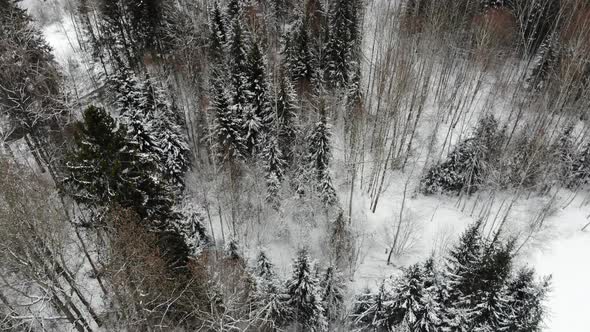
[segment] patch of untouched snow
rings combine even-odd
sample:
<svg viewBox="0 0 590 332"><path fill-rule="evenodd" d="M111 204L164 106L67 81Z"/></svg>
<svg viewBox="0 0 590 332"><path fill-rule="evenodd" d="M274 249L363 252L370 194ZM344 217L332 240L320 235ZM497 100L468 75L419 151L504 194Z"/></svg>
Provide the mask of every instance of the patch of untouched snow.
<svg viewBox="0 0 590 332"><path fill-rule="evenodd" d="M549 332L577 332L588 331L588 300L590 296L590 287L587 281L587 277L590 273L590 265L586 256L590 253L590 232L581 232L581 228L589 221L580 213L576 216L575 210L572 213L563 214L561 220L556 221L565 224L558 228L572 228L576 226L569 235L563 234L563 230L554 240L549 242L542 251L536 251L531 260L540 275L552 275L552 288L547 305L548 315L546 322L547 326L545 330Z"/></svg>
<svg viewBox="0 0 590 332"><path fill-rule="evenodd" d="M43 33L47 42L52 48L57 61L63 66L65 66L70 58L74 57L76 45L76 40L74 37L74 28L71 20L64 19L60 22L54 23L43 28Z"/></svg>
<svg viewBox="0 0 590 332"><path fill-rule="evenodd" d="M404 192L404 179L400 177L400 182L390 186L388 190L382 194L382 203L378 205L375 214L369 211L370 200L366 194L356 200L353 209L354 213L353 222L354 231L361 239L358 244L358 250L360 250L359 265L354 277L355 282L353 288L358 289L376 287L382 279L399 272L399 268L413 264L423 260L433 253L440 254L474 219L463 213L456 207L452 197L437 196L427 197L420 195L412 197L416 184L410 184L407 189L406 199L401 217L403 222L398 240L398 244L402 243L405 248L403 254L392 256L391 265L387 265L388 254L394 240L400 218L400 213Z"/></svg>
<svg viewBox="0 0 590 332"><path fill-rule="evenodd" d="M52 49L52 52L63 73L66 78L65 83L65 87L69 93L76 97L84 99L81 105L85 105L86 99L100 87L95 78L102 75L102 71L94 64L88 54L81 50L79 45L72 18L64 15L61 20L41 28L47 42ZM93 102L97 103L100 101L96 100Z"/></svg>
<svg viewBox="0 0 590 332"><path fill-rule="evenodd" d="M20 4L21 7L27 10L29 14L36 20L35 25L39 27L44 36L59 64L65 67L69 59L73 57L78 47L74 26L71 18L60 8L65 5L60 1L56 1L49 3L41 3L37 0L23 0ZM50 21L44 20L39 16L44 14L50 15L54 18Z"/></svg>

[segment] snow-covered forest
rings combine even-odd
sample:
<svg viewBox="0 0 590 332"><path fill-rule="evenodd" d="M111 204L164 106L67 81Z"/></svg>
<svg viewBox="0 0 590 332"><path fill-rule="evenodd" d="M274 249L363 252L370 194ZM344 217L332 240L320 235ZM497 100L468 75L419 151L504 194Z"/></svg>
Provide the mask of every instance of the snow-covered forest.
<svg viewBox="0 0 590 332"><path fill-rule="evenodd" d="M321 332L325 331L408 332L588 332L590 225L590 8L589 0L0 0L0 331L258 331Z"/></svg>

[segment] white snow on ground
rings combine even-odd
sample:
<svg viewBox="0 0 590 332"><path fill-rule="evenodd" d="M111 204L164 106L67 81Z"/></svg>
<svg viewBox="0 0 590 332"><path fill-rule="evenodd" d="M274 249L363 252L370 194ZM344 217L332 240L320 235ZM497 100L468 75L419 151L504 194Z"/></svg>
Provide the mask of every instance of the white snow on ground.
<svg viewBox="0 0 590 332"><path fill-rule="evenodd" d="M72 17L64 14L60 20L43 27L42 30L46 40L51 47L56 60L60 67L64 76L64 85L67 92L71 95L87 101L87 97L97 89L100 85L96 78L102 75L101 69L97 69L90 55L81 50ZM75 111L80 109L77 107L73 107ZM96 104L100 101L94 101Z"/></svg>
<svg viewBox="0 0 590 332"><path fill-rule="evenodd" d="M74 56L75 50L77 46L77 42L75 38L74 29L71 20L67 19L63 19L60 21L49 25L43 28L43 33L47 41L52 48L57 61L64 67L67 63L68 59Z"/></svg>
<svg viewBox="0 0 590 332"><path fill-rule="evenodd" d="M57 61L65 67L69 59L76 53L78 46L72 19L72 17L64 12L64 4L58 0L49 1L31 0L23 0L21 4L22 8L27 9L40 28L47 42L52 48ZM40 15L47 15L46 20L41 20Z"/></svg>
<svg viewBox="0 0 590 332"><path fill-rule="evenodd" d="M585 217L575 219L563 214L556 223L560 222L575 225L576 229L566 233L558 235L555 239L547 243L545 247L532 255L531 262L540 274L552 274L552 291L547 306L549 313L546 332L579 332L588 331L588 316L589 312L588 299L590 299L590 287L587 279L590 272L590 267L587 256L590 252L590 231L582 232L580 231L584 224L590 222Z"/></svg>

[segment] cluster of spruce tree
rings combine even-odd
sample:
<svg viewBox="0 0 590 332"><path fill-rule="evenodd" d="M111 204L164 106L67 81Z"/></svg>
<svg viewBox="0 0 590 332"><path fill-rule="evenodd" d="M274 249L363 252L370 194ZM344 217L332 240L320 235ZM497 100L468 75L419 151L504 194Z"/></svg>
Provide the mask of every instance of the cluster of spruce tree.
<svg viewBox="0 0 590 332"><path fill-rule="evenodd" d="M576 107L585 107L576 103L580 101L587 103L586 96L589 82L590 66L588 60L587 43L583 41L587 34L585 13L587 9L588 3L584 1L534 1L527 7L522 4L514 2L528 13L521 20L524 26L522 34L529 52L532 56L531 67L526 78L527 88L535 92L543 92L551 94L560 94L559 90L565 91L561 97L565 103L572 104Z"/></svg>
<svg viewBox="0 0 590 332"><path fill-rule="evenodd" d="M505 181L504 186L524 187L529 189L537 187L542 190L546 190L555 186L559 186L573 190L579 189L587 183L590 177L589 168L589 163L587 155L588 139L579 133L573 125L565 124L563 130L555 129L555 137L549 137L540 130L534 130L525 127L517 136L507 150L508 155L502 170Z"/></svg>
<svg viewBox="0 0 590 332"><path fill-rule="evenodd" d="M175 259L186 263L190 248L184 244L196 236L202 238L204 228L200 220L194 216L177 212L177 205L181 202L184 188L184 175L190 166L190 155L184 132L182 119L173 103L169 102L160 88L148 78L141 79L129 70L123 70L109 80L113 93L112 107L116 118L103 108L91 106L85 111L83 120L77 124L74 136L75 145L66 164L68 175L65 181L69 192L76 201L90 209L98 217L93 222L100 223L101 213L114 205L133 210L137 213L147 228L165 232L167 237L176 236L180 250Z"/></svg>
<svg viewBox="0 0 590 332"><path fill-rule="evenodd" d="M266 331L273 331L291 328L301 331L329 331L342 324L344 316L344 281L340 273L333 267L329 267L322 272L310 258L306 249L300 249L292 265L292 273L286 280L282 280L276 273L273 265L264 252L260 252L251 273L255 279L256 289L253 296L253 314L256 318L260 329Z"/></svg>
<svg viewBox="0 0 590 332"><path fill-rule="evenodd" d="M384 280L376 292L368 291L357 298L352 315L353 325L363 331L482 331L541 331L543 325L544 303L549 287L549 279L538 280L532 268L514 268L514 241L501 241L497 233L492 240L484 239L481 229L481 223L477 222L468 228L446 258L439 263L432 257L425 261L405 269L401 275Z"/></svg>
<svg viewBox="0 0 590 332"><path fill-rule="evenodd" d="M118 93L112 106L116 113L115 118L104 108L89 106L84 113L82 121L75 124L73 146L66 161L65 192L72 197L83 213L75 216L74 227L86 228L109 237L108 254L104 259L106 287L118 294L116 300L112 299L118 314L126 317L121 326L134 325L146 327L165 321L176 326L191 326L202 324L203 317L196 308L203 306L207 308L215 303L207 295L207 290L202 284L210 279L201 271L204 267L194 259L212 245L204 224L204 219L198 209L182 206L185 174L190 164L187 144L173 104L169 104L160 90L148 79L141 81L130 72L122 72L120 76L114 77L112 83ZM164 311L160 303L168 301L168 296L177 298ZM141 293L145 302L136 300ZM157 278L166 280L156 284Z"/></svg>
<svg viewBox="0 0 590 332"><path fill-rule="evenodd" d="M74 139L75 146L66 161L67 175L64 181L68 193L80 204L89 209L92 217L87 226L97 226L103 222L104 213L115 206L132 210L137 213L142 224L168 237L176 236L178 252L171 254L170 259L175 262L179 261L181 266L186 263L190 252L186 239L194 238L193 230L203 230L201 220L175 211L175 207L179 200L178 179L170 178L169 169L164 170L161 166L161 158L176 156L178 146L171 145L165 141L142 140L154 135L168 136L163 128L161 133L155 128L143 127L141 119L134 119L139 122L122 123L123 119L117 121L103 108L91 106L85 111L83 121L76 124ZM187 219L191 220L194 225L183 227ZM173 161L182 165L185 159L180 158ZM183 140L176 140L176 145ZM180 157L185 151L181 149ZM169 152L166 148L174 149Z"/></svg>
<svg viewBox="0 0 590 332"><path fill-rule="evenodd" d="M216 158L221 167L229 169L234 179L240 164L261 165L264 171L268 190L267 201L274 208L278 210L280 206L282 184L287 174L292 174L297 180L296 190L302 195L310 185L325 204L332 205L336 202L336 196L329 173L329 161L331 157L330 127L322 97L324 86L336 89L347 87L353 70L358 62L358 16L359 6L355 0L339 1L332 3L328 11L324 10L320 1L310 1L297 7L295 14L288 15L285 9L286 3L276 3L272 12L278 21L289 22L277 28L284 36L281 48L283 57L271 64L267 55L277 51L269 40L259 38L255 33L256 25L252 23L251 12L259 10L259 5L234 0L228 2L224 10L218 2L212 5L209 24L210 33L208 46L211 69L210 90L210 108L213 114L213 123L210 138ZM316 115L297 116L309 109L307 96L311 93L320 102L313 102ZM316 123L312 125L307 124L307 117ZM277 65L279 70L269 70Z"/></svg>
<svg viewBox="0 0 590 332"><path fill-rule="evenodd" d="M157 247L167 263L170 287L185 287L209 309L188 310L185 305L192 297L182 296L166 320L182 326L196 326L196 321L213 326L220 322L243 329L244 319L267 331L295 325L307 330L324 331L342 319L342 279L334 269L328 269L322 278L303 250L294 264L293 277L286 281L280 281L263 253L256 268L250 273L235 240L229 241L221 258L205 229L202 216L197 210L182 208L186 183L185 174L192 165L184 120L172 99L148 73L153 71L141 60L146 54L161 55L166 40L164 22L168 28L174 25L172 18L165 18L164 3L147 1L137 5L129 1L95 3L80 1L80 18L96 59L101 61L107 78L105 87L109 98L103 101L104 107L89 106L74 127L74 143L65 164L67 174L64 183L66 191L90 218L77 225L91 228L112 227L113 248L127 254L131 247L123 239L130 232L144 230L147 252ZM267 7L265 3L231 0L221 4L214 2L209 9L206 70L201 71L207 78L210 159L219 171L226 172L233 182L254 168L262 169L266 181L268 206L279 211L287 177L291 177L291 189L301 195L314 192L324 205L335 205L337 200L330 176L329 164L332 156L331 129L324 100L326 91L348 93L349 86L358 86L359 4L355 1L336 1L325 11L320 1L310 1L301 6L279 1ZM150 285L130 277L131 283L139 283L136 291L119 284L121 292L132 295ZM190 287L194 280L207 281L208 290ZM261 30L274 31L285 38L272 40L274 34L260 34ZM219 263L222 273L215 272L215 261ZM160 309L147 306L156 314ZM263 20L256 13L266 13Z"/></svg>
<svg viewBox="0 0 590 332"><path fill-rule="evenodd" d="M90 48L95 59L101 63L105 72L109 66L119 66L135 68L141 68L144 55L161 56L167 49L166 22L171 19L167 16L173 6L164 1L154 0L141 1L129 0L104 0L96 1L80 0L78 4L78 20L84 32L84 42Z"/></svg>
<svg viewBox="0 0 590 332"><path fill-rule="evenodd" d="M445 160L430 168L420 183L420 191L426 194L431 194L443 192L452 193L457 193L464 192L471 193L476 191L485 182L486 178L490 172L497 164L500 156L502 143L504 145L504 130L499 130L497 121L492 115L487 115L481 119L473 133L467 138L459 142Z"/></svg>
<svg viewBox="0 0 590 332"><path fill-rule="evenodd" d="M550 147L549 154L555 162L553 172L556 183L571 189L576 189L589 183L590 179L590 144L586 141L581 141L575 137L574 126L569 126L559 134L555 141Z"/></svg>
<svg viewBox="0 0 590 332"><path fill-rule="evenodd" d="M299 8L300 13L293 17L289 28L284 34L284 43L283 52L291 77L295 82L299 92L307 92L320 89L325 85L332 88L339 88L346 87L351 81L351 77L359 63L360 23L359 17L361 8L360 2L355 0L340 0L328 3L327 8L322 1L313 0L307 2Z"/></svg>
<svg viewBox="0 0 590 332"><path fill-rule="evenodd" d="M545 190L554 186L560 186L575 190L588 183L590 176L590 166L588 158L588 143L575 137L574 126L568 126L553 139L542 132L531 130L526 127L517 133L513 139L508 138L505 127L500 128L497 121L491 115L482 118L471 135L458 143L444 160L428 169L421 181L419 189L423 194L450 193L472 193L485 186L494 188L521 188Z"/></svg>

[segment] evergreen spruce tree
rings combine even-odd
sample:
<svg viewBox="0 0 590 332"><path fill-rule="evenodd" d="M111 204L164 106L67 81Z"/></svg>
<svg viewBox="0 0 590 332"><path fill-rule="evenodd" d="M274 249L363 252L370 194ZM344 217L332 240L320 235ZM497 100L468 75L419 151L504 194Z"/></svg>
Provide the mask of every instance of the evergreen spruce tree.
<svg viewBox="0 0 590 332"><path fill-rule="evenodd" d="M202 250L207 248L213 244L211 239L208 234L205 225L205 220L201 211L198 210L191 206L188 206L177 214L179 214L179 218L170 222L169 230L182 236L183 240L187 245L193 256L197 256Z"/></svg>
<svg viewBox="0 0 590 332"><path fill-rule="evenodd" d="M570 179L569 187L574 188L584 184L588 183L590 176L590 143L586 143L583 147L581 151L575 156L575 159L572 165L572 173Z"/></svg>
<svg viewBox="0 0 590 332"><path fill-rule="evenodd" d="M392 301L392 293L390 289L390 279L382 281L376 293L366 289L363 294L356 299L353 308L353 314L352 314L354 326L361 328L361 331L387 331L392 329L393 325L388 319L387 304Z"/></svg>
<svg viewBox="0 0 590 332"><path fill-rule="evenodd" d="M303 21L298 21L294 29L289 45L287 61L292 80L297 82L299 93L309 91L309 86L316 73L316 65L313 52L312 44L310 40L309 33L305 24Z"/></svg>
<svg viewBox="0 0 590 332"><path fill-rule="evenodd" d="M417 324L419 315L423 310L423 305L421 301L424 293L423 286L423 272L420 266L417 264L406 269L401 277L395 280L394 286L395 293L392 299L386 305L390 323L395 327L403 323L412 330Z"/></svg>
<svg viewBox="0 0 590 332"><path fill-rule="evenodd" d="M476 280L478 283L477 288L470 296L466 296L467 302L471 308L468 315L470 323L474 331L499 331L506 327L510 320L510 314L509 299L505 287L508 283L512 267L513 244L512 240L505 244L498 241L492 241L483 252L483 263L478 267Z"/></svg>
<svg viewBox="0 0 590 332"><path fill-rule="evenodd" d="M447 300L451 303L456 303L463 294L471 294L476 288L475 272L478 266L482 264L483 245L480 230L482 222L478 221L468 227L466 231L461 236L457 245L451 249L446 263L447 272L453 291Z"/></svg>
<svg viewBox="0 0 590 332"><path fill-rule="evenodd" d="M119 174L125 174L122 170L133 163L120 157L132 158L129 153L121 154L126 148L126 132L125 127L118 127L114 120L105 110L91 106L85 111L83 123L79 123L75 136L75 141L78 149L68 162L67 166L71 174L66 180L73 188L72 196L78 201L87 205L94 206L117 197L114 189L124 185L132 185L120 180ZM127 192L133 189L124 187L120 191Z"/></svg>
<svg viewBox="0 0 590 332"><path fill-rule="evenodd" d="M344 307L344 281L341 275L334 267L330 266L326 270L321 282L323 306L325 310L325 316L331 326L342 318Z"/></svg>
<svg viewBox="0 0 590 332"><path fill-rule="evenodd" d="M176 186L180 187L184 187L184 175L190 165L189 147L182 129L183 120L178 109L176 109L175 105L167 101L161 89L155 87L149 79L145 83L142 91L144 114L153 114L152 135L157 147L153 152L157 155L160 167L160 171L166 179Z"/></svg>
<svg viewBox="0 0 590 332"><path fill-rule="evenodd" d="M182 121L178 112L166 99L161 90L154 86L148 78L142 84L133 73L124 69L120 74L111 80L112 87L115 91L117 108L122 120L128 128L128 137L133 140L143 157L156 165L158 175L175 187L180 189L184 188L184 175L190 164L188 144L181 126Z"/></svg>
<svg viewBox="0 0 590 332"><path fill-rule="evenodd" d="M189 271L188 265L189 259L194 252L185 241L185 237L166 225L161 227L156 231L158 248L168 268L177 274L187 274ZM176 218L171 220L176 221Z"/></svg>
<svg viewBox="0 0 590 332"><path fill-rule="evenodd" d="M557 180L564 185L570 187L575 186L574 173L574 169L573 169L576 157L576 153L572 136L573 126L568 126L558 137L552 148L553 160L557 161L557 167L556 172Z"/></svg>
<svg viewBox="0 0 590 332"><path fill-rule="evenodd" d="M289 304L289 296L285 293L282 285L280 284L278 279L274 279L269 281L263 281L259 285L259 287L255 296L255 308L256 316L261 321L260 325L263 331L264 330L276 331L285 326L293 317L292 310Z"/></svg>
<svg viewBox="0 0 590 332"><path fill-rule="evenodd" d="M243 118L242 131L244 146L244 154L249 157L257 155L257 148L261 139L261 134L263 131L262 123L262 119L258 116L253 108L248 105L245 109L241 111Z"/></svg>
<svg viewBox="0 0 590 332"><path fill-rule="evenodd" d="M354 66L355 68L352 72L346 96L346 114L344 120L345 131L350 153L354 163L356 151L358 150L357 145L360 140L361 128L364 120L363 97L361 90L361 71L360 64L356 63ZM353 178L355 177L356 167L357 166L353 165L350 169Z"/></svg>
<svg viewBox="0 0 590 332"><path fill-rule="evenodd" d="M429 257L423 264L424 286L425 288L429 288L433 286L436 286L438 281L437 278L438 269L435 260L434 252Z"/></svg>
<svg viewBox="0 0 590 332"><path fill-rule="evenodd" d="M323 104L322 104L319 111L320 115L320 120L316 123L315 127L308 138L310 168L313 172L315 176L315 185L323 203L327 205L334 205L337 201L336 192L332 185L329 168L329 164L331 157L331 137L330 126L328 125Z"/></svg>
<svg viewBox="0 0 590 332"><path fill-rule="evenodd" d="M344 217L344 212L341 211L335 221L330 226L330 247L331 253L330 258L336 268L343 270L350 266L354 249L353 240L353 236L348 221L350 220Z"/></svg>
<svg viewBox="0 0 590 332"><path fill-rule="evenodd" d="M173 19L165 14L170 10L165 2L160 0L100 0L98 4L99 14L96 19L99 32L93 35L94 46L95 52L100 53L108 49L108 56L120 67L130 67L136 69L141 66L140 62L146 53L159 54L165 50L162 46L165 36L163 27L166 21Z"/></svg>
<svg viewBox="0 0 590 332"><path fill-rule="evenodd" d="M469 139L459 143L450 154L444 162L429 169L426 175L421 182L421 191L426 194L431 194L443 192L450 192L459 193L466 188L471 192L475 190L477 182L479 182L478 163L475 143L473 139Z"/></svg>
<svg viewBox="0 0 590 332"><path fill-rule="evenodd" d="M123 116L133 112L142 106L142 93L143 85L135 74L129 69L125 68L121 68L116 74L111 76L109 82L110 88L114 93L114 103L120 116Z"/></svg>
<svg viewBox="0 0 590 332"><path fill-rule="evenodd" d="M133 109L120 116L120 121L125 124L128 130L127 135L134 145L138 153L145 161L153 163L158 167L161 167L158 163L158 155L155 153L158 148L158 144L155 137L151 134L155 132L155 123L154 114L150 113L144 113L142 109Z"/></svg>
<svg viewBox="0 0 590 332"><path fill-rule="evenodd" d="M362 106L362 101L363 97L361 89L361 69L360 64L356 63L355 62L354 67L351 71L351 76L346 97L346 104L349 111L350 116L357 118L354 113Z"/></svg>
<svg viewBox="0 0 590 332"><path fill-rule="evenodd" d="M543 41L549 36L554 29L558 19L560 7L559 1L535 0L528 0L526 1L511 1L510 6L514 8L515 13L519 20L521 32L525 40L525 49L529 52L533 53L538 50Z"/></svg>
<svg viewBox="0 0 590 332"><path fill-rule="evenodd" d="M96 40L96 36L94 32L94 29L90 20L90 16L92 9L89 4L89 0L80 0L76 8L77 19L81 26L81 31L88 36L82 36L81 41L83 41L80 46L86 52L87 42L93 42Z"/></svg>
<svg viewBox="0 0 590 332"><path fill-rule="evenodd" d="M440 331L441 319L441 305L439 301L439 292L436 286L432 286L425 288L420 300L421 306L420 310L416 315L414 323L411 327L410 331L431 332Z"/></svg>
<svg viewBox="0 0 590 332"><path fill-rule="evenodd" d="M449 155L446 160L430 168L425 176L420 183L420 190L426 194L431 194L443 192L458 194L463 191L470 193L475 192L484 181L497 161L504 138L504 132L498 129L498 122L491 116L486 116L479 120L478 125L472 134L467 138L459 143Z"/></svg>
<svg viewBox="0 0 590 332"><path fill-rule="evenodd" d="M256 261L256 265L254 269L254 274L257 283L257 287L254 299L255 314L260 322L259 326L261 330L276 330L284 326L287 321L291 318L291 309L288 302L289 298L275 273L273 264L269 260L265 253L261 251L258 256Z"/></svg>
<svg viewBox="0 0 590 332"><path fill-rule="evenodd" d="M404 3L404 14L411 17L424 17L428 15L428 11L432 9L432 0L405 0Z"/></svg>
<svg viewBox="0 0 590 332"><path fill-rule="evenodd" d="M455 329L465 329L479 331L491 331L502 330L509 320L509 314L508 299L505 290L505 286L509 280L512 267L512 258L513 242L509 241L505 244L497 240L498 235L489 243L481 238L479 230L482 223L478 222L468 228L461 238L460 242L451 252L447 264L447 275L451 288L449 295L445 300L444 305L452 310L445 310L451 313L450 328Z"/></svg>
<svg viewBox="0 0 590 332"><path fill-rule="evenodd" d="M153 222L160 223L165 221L172 215L171 210L173 202L172 197L167 187L156 179L153 175L155 167L153 162L142 157L138 150L136 143L128 139L126 126L118 126L112 118L101 108L89 107L84 114L84 120L77 125L75 136L76 147L66 164L69 172L66 182L72 190L72 195L77 201L92 207L106 206L110 203L115 203L125 208L133 208L142 218L146 218Z"/></svg>
<svg viewBox="0 0 590 332"><path fill-rule="evenodd" d="M260 251L256 259L256 265L254 269L254 275L259 278L267 280L270 280L276 277L274 270L274 265L272 264L264 251Z"/></svg>
<svg viewBox="0 0 590 332"><path fill-rule="evenodd" d="M304 20L305 25L309 28L310 37L314 40L314 47L321 46L315 42L318 42L322 39L324 39L325 30L328 24L327 19L327 11L324 6L323 2L319 0L307 0L302 8L304 12L301 16Z"/></svg>
<svg viewBox="0 0 590 332"><path fill-rule="evenodd" d="M289 297L289 304L293 313L293 318L294 322L300 329L313 332L327 331L327 324L322 303L319 286L319 281L314 277L307 250L301 249L298 253L293 265L293 270L292 275L286 283L286 291Z"/></svg>
<svg viewBox="0 0 590 332"><path fill-rule="evenodd" d="M269 136L266 140L266 145L262 153L263 164L267 187L267 192L266 201L270 204L273 209L278 210L280 206L280 202L281 198L280 194L280 190L284 175L284 169L286 166L286 162L283 157L278 141L274 136Z"/></svg>
<svg viewBox="0 0 590 332"><path fill-rule="evenodd" d="M326 69L327 81L332 87L342 87L348 83L349 79L349 72L352 67L351 64L354 60L352 54L354 44L353 39L354 37L352 31L357 29L353 24L357 20L353 17L355 13L353 5L354 0L338 0L332 3L332 7L330 12L329 39L326 47L327 67Z"/></svg>
<svg viewBox="0 0 590 332"><path fill-rule="evenodd" d="M402 275L396 278L387 280L382 284L377 301L379 302L379 309L374 308L374 317L370 325L376 327L380 327L388 331L395 331L399 330L408 331L439 331L441 321L439 317L441 308L438 299L437 285L432 282L428 262L424 264L418 264L411 266L404 270Z"/></svg>
<svg viewBox="0 0 590 332"><path fill-rule="evenodd" d="M224 48L227 42L227 33L224 18L219 6L218 2L216 1L213 6L210 17L209 26L209 56L212 63L219 66L223 63L224 55Z"/></svg>
<svg viewBox="0 0 590 332"><path fill-rule="evenodd" d="M129 67L136 69L140 66L141 57L146 50L146 45L151 43L150 36L142 35L147 32L142 31L143 25L141 22L143 19L135 15L141 15L143 4L135 5L132 0L100 0L98 22L100 40L99 45L96 45L97 52L103 52L100 48L102 47L107 49L109 58L120 68ZM148 38L145 43L143 38Z"/></svg>
<svg viewBox="0 0 590 332"><path fill-rule="evenodd" d="M100 29L101 45L96 45L95 48L102 46L108 47L111 57L118 62L121 61L121 57L125 57L130 61L129 65L133 67L136 61L131 61L135 54L130 35L131 29L128 23L130 20L127 15L125 4L121 1L100 0L98 7L99 20L98 24ZM118 64L123 66L123 63Z"/></svg>
<svg viewBox="0 0 590 332"><path fill-rule="evenodd" d="M513 186L518 187L530 188L536 185L543 171L543 167L548 166L543 162L551 151L538 139L525 130L520 133L515 142L511 158L509 162L509 174L508 179Z"/></svg>
<svg viewBox="0 0 590 332"><path fill-rule="evenodd" d="M296 96L288 79L282 74L279 79L279 86L276 98L276 120L274 125L277 135L278 143L283 157L288 166L294 161L293 148L298 133L298 129L296 125L296 112L297 108L296 101Z"/></svg>
<svg viewBox="0 0 590 332"><path fill-rule="evenodd" d="M275 117L271 111L268 83L266 78L264 60L257 41L254 41L251 47L246 64L246 73L245 82L247 105L244 115L244 127L246 150L247 156L252 156L257 155L265 144L264 139L264 135L268 133L271 125Z"/></svg>
<svg viewBox="0 0 590 332"><path fill-rule="evenodd" d="M477 291L477 272L477 268L482 262L483 243L480 231L481 221L478 221L467 228L460 238L458 244L453 247L445 261L446 268L444 279L439 286L439 292L442 308L441 316L442 322L442 327L451 331L467 331L468 323L468 307L465 296L469 296L475 291Z"/></svg>
<svg viewBox="0 0 590 332"><path fill-rule="evenodd" d="M349 67L353 73L355 67L360 67L360 63L362 35L361 16L363 3L357 0L349 0L348 6L349 14L349 42L351 57L351 64Z"/></svg>
<svg viewBox="0 0 590 332"><path fill-rule="evenodd" d="M218 160L222 162L232 162L243 158L244 144L241 134L242 126L242 122L231 109L225 91L219 82L213 82L212 91L212 95L211 110L214 114L213 128L212 131L213 147Z"/></svg>
<svg viewBox="0 0 590 332"><path fill-rule="evenodd" d="M140 49L144 52L151 51L162 51L159 43L162 36L162 24L164 20L165 2L161 0L144 0L140 1L130 0L125 0L127 9L130 13L130 25L134 35L132 39L134 43L139 44Z"/></svg>
<svg viewBox="0 0 590 332"><path fill-rule="evenodd" d="M225 247L224 253L225 257L229 258L231 260L237 261L241 261L242 257L240 253L240 247L238 241L235 239L231 239L227 244Z"/></svg>
<svg viewBox="0 0 590 332"><path fill-rule="evenodd" d="M226 16L227 20L230 24L235 20L239 19L241 14L241 1L239 0L229 0L228 5L227 3Z"/></svg>
<svg viewBox="0 0 590 332"><path fill-rule="evenodd" d="M355 300L352 317L354 326L363 331L418 331L422 332L441 331L465 332L528 331L539 331L544 313L543 302L547 293L548 279L536 283L533 270L523 269L514 275L512 265L514 240L502 241L498 233L490 240L483 239L480 232L481 221L469 226L445 260L446 270L441 275L436 268L432 257L424 262L405 269L401 277L385 279L376 293L366 292Z"/></svg>
<svg viewBox="0 0 590 332"><path fill-rule="evenodd" d="M527 268L522 268L516 274L507 287L508 299L507 307L510 308L510 314L507 326L505 328L506 331L523 332L538 332L542 331L545 309L543 304L548 292L550 279L545 279L539 282L535 281L534 270Z"/></svg>
<svg viewBox="0 0 590 332"><path fill-rule="evenodd" d="M122 123L126 126L127 130L126 135L136 148L139 156L146 162L158 165L158 157L155 152L158 148L157 143L153 134L155 131L155 121L153 113L147 111L146 102L144 94L144 84L139 82L138 78L132 71L123 69L118 74L110 79L111 90L114 91L116 109Z"/></svg>
<svg viewBox="0 0 590 332"><path fill-rule="evenodd" d="M228 65L230 80L230 108L235 119L246 117L248 109L249 103L248 87L247 58L246 45L241 20L237 19L232 22L228 45ZM255 116L252 111L249 115L251 122ZM243 124L243 130L250 126ZM255 119L256 123L260 123L260 120Z"/></svg>
<svg viewBox="0 0 590 332"><path fill-rule="evenodd" d="M156 231L158 245L168 267L178 272L185 272L191 250L190 234L183 233L186 229L179 227L183 222L181 217L173 211L174 197L167 183L160 180L156 163L140 151L137 141L130 137L127 128L123 125L117 125L112 117L105 110L91 106L85 111L83 122L77 124L75 135L75 146L66 164L68 174L65 183L70 193L77 202L82 203L93 210L105 208L115 205L135 211L141 219L140 221L151 231Z"/></svg>
<svg viewBox="0 0 590 332"><path fill-rule="evenodd" d="M272 16L276 25L280 28L287 19L291 10L293 9L290 1L286 0L275 0L270 3L271 8Z"/></svg>
<svg viewBox="0 0 590 332"><path fill-rule="evenodd" d="M500 129L499 124L493 115L487 114L480 118L472 136L477 140L479 153L484 164L484 168L488 167L493 161L499 157L505 138L505 129Z"/></svg>
<svg viewBox="0 0 590 332"><path fill-rule="evenodd" d="M531 70L526 80L529 89L536 91L541 90L547 86L547 82L555 71L559 66L560 57L559 52L559 45L557 40L557 36L553 35L554 36L548 36L540 45L534 57Z"/></svg>

